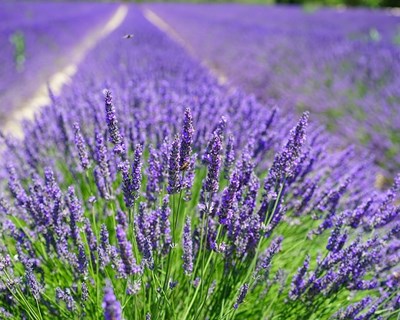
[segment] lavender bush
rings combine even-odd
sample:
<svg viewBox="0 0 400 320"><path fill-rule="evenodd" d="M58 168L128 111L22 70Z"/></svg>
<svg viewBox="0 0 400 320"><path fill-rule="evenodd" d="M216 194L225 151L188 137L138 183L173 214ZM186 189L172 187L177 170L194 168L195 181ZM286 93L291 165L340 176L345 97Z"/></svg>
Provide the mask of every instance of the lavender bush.
<svg viewBox="0 0 400 320"><path fill-rule="evenodd" d="M399 169L400 157L399 146L399 90L400 18L388 11L363 9L331 9L323 8L311 13L299 7L280 6L212 5L193 6L180 4L170 5L156 4L148 6L177 31L191 47L193 52L219 73L225 75L231 85L243 87L248 92L253 93L260 99L267 102L272 100L288 112L311 110L318 120L349 143L366 145L375 156L376 163L394 173Z"/></svg>
<svg viewBox="0 0 400 320"><path fill-rule="evenodd" d="M70 86L31 122L25 124L25 137L21 141L2 135L2 155L0 163L1 189L0 205L2 238L0 248L1 310L3 318L62 319L80 318L97 319L348 319L395 318L399 316L399 243L400 235L398 198L400 176L386 193L374 190L374 179L377 169L367 154L361 158L350 148L339 150L336 142L314 123L312 114L305 112L299 117L283 116L278 109L258 103L255 98L219 85L211 75L166 36L146 21L136 7L132 6L123 25L95 48L83 63ZM126 29L135 34L134 41L122 38Z"/></svg>

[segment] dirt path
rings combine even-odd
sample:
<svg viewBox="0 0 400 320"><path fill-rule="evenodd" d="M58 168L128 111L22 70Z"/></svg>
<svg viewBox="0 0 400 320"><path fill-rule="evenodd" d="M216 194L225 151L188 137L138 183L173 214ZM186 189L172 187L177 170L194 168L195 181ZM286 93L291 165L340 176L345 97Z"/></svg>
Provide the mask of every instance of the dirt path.
<svg viewBox="0 0 400 320"><path fill-rule="evenodd" d="M69 56L69 64L67 65L61 70L51 76L47 82L42 84L40 88L36 92L24 105L11 113L2 130L5 133L12 133L13 136L22 137L23 133L21 123L21 119L33 119L35 113L42 107L50 103L50 99L48 93L48 85L56 96L60 95L63 86L71 81L71 79L78 70L78 64L83 60L86 55L101 39L105 37L117 28L124 20L128 12L128 5L120 5L108 21L85 37L76 47Z"/></svg>
<svg viewBox="0 0 400 320"><path fill-rule="evenodd" d="M185 49L190 55L198 60L200 58L196 54L195 50L181 37L177 31L158 15L150 9L142 6L142 11L145 18L163 32ZM215 77L218 81L219 84L224 85L227 83L227 77L219 70L212 66L212 64L205 59L202 63Z"/></svg>

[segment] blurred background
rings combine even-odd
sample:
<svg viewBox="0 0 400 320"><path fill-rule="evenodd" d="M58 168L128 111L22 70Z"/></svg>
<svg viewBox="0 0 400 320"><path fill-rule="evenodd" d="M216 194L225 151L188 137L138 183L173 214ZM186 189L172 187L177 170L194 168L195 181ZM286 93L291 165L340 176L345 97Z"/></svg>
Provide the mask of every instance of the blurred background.
<svg viewBox="0 0 400 320"><path fill-rule="evenodd" d="M160 1L152 1L140 0L136 2L161 2L192 3L236 3L259 4L297 4L309 6L337 6L341 5L346 6L355 6L378 7L400 7L400 0L235 0L231 1L217 0L210 1L198 0L181 0L176 1L172 0Z"/></svg>
<svg viewBox="0 0 400 320"><path fill-rule="evenodd" d="M143 3L149 2L152 3L223 3L233 3L256 4L264 4L268 5L279 4L296 4L314 7L323 6L354 6L377 7L400 7L400 0L153 0L125 0L119 1L97 0L87 0L84 2L120 2ZM81 2L81 0L53 0L47 2ZM35 1L6 0L3 2L44 2L40 0Z"/></svg>

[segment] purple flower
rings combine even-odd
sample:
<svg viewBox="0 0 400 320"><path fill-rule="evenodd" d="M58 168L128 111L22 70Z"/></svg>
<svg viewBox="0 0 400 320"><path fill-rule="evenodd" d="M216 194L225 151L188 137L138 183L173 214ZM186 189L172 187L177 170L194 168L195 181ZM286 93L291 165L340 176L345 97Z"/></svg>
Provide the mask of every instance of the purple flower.
<svg viewBox="0 0 400 320"><path fill-rule="evenodd" d="M79 237L79 228L78 223L82 222L83 216L83 211L80 203L78 199L75 194L74 186L70 186L69 188L68 186L67 202L70 214L70 221L71 237L76 243Z"/></svg>
<svg viewBox="0 0 400 320"><path fill-rule="evenodd" d="M122 226L118 225L116 230L116 234L118 242L120 249L120 253L121 257L124 267L124 271L126 275L129 275L134 274L139 272L140 270L136 264L136 261L133 255L131 243L127 240L125 232Z"/></svg>
<svg viewBox="0 0 400 320"><path fill-rule="evenodd" d="M169 158L168 175L168 185L167 189L169 194L173 194L179 192L181 188L180 173L180 157L179 142L179 138L180 137L176 136L172 144Z"/></svg>
<svg viewBox="0 0 400 320"><path fill-rule="evenodd" d="M342 249L347 239L347 235L348 234L344 233L342 235L340 226L338 227L336 227L332 232L328 240L327 249L328 250L333 252L337 252Z"/></svg>
<svg viewBox="0 0 400 320"><path fill-rule="evenodd" d="M88 288L86 282L82 282L81 287L81 297L83 301L87 301L89 298L89 293Z"/></svg>
<svg viewBox="0 0 400 320"><path fill-rule="evenodd" d="M270 267L271 267L272 258L279 252L281 248L281 244L283 240L283 237L277 237L272 241L270 245L267 249L260 257L255 270L254 275L256 277L260 276L260 273L264 273L264 275L268 275Z"/></svg>
<svg viewBox="0 0 400 320"><path fill-rule="evenodd" d="M181 168L188 163L189 163L191 155L192 149L191 144L192 146L194 129L193 126L193 120L192 115L189 108L185 108L185 115L183 123L183 127L181 135L180 154L180 163L179 163Z"/></svg>
<svg viewBox="0 0 400 320"><path fill-rule="evenodd" d="M191 231L191 221L190 217L186 217L186 221L184 226L182 243L183 249L183 268L185 272L186 275L191 275L193 271L193 243Z"/></svg>
<svg viewBox="0 0 400 320"><path fill-rule="evenodd" d="M97 165L94 169L94 177L96 185L101 197L105 199L109 199L109 197L107 185L106 180L104 176L100 167L98 166Z"/></svg>
<svg viewBox="0 0 400 320"><path fill-rule="evenodd" d="M207 192L214 193L218 191L219 185L219 176L221 164L221 155L222 145L220 136L218 134L214 134L211 141L210 146L210 152L208 156L209 161L208 162L208 171L205 183L205 189Z"/></svg>
<svg viewBox="0 0 400 320"><path fill-rule="evenodd" d="M243 302L247 294L249 286L246 282L245 284L243 284L239 290L239 293L236 302L233 307L235 308L233 309L238 309L239 305Z"/></svg>
<svg viewBox="0 0 400 320"><path fill-rule="evenodd" d="M84 275L87 274L88 270L88 262L85 251L84 245L81 243L79 243L78 246L78 271L79 273Z"/></svg>
<svg viewBox="0 0 400 320"><path fill-rule="evenodd" d="M102 305L104 313L104 316L105 320L122 320L122 311L120 302L117 300L114 294L113 289L111 286L111 284L107 284L104 290L104 296Z"/></svg>
<svg viewBox="0 0 400 320"><path fill-rule="evenodd" d="M289 293L289 297L292 301L293 300L297 299L303 292L305 288L306 282L304 278L308 270L310 261L310 256L307 256L303 264L300 268L299 267L297 273L293 278L291 284L291 288Z"/></svg>
<svg viewBox="0 0 400 320"><path fill-rule="evenodd" d="M110 177L109 165L109 161L107 149L106 145L104 144L104 140L102 135L98 130L95 134L96 148L96 159L99 166L101 170L101 173L107 181Z"/></svg>
<svg viewBox="0 0 400 320"><path fill-rule="evenodd" d="M333 316L333 319L345 320L350 319L355 319L356 317L372 300L370 297L365 297L360 301L351 305L345 309L340 311Z"/></svg>
<svg viewBox="0 0 400 320"><path fill-rule="evenodd" d="M134 205L134 199L132 191L132 180L129 169L129 163L126 159L126 161L119 162L118 169L122 174L122 188L124 196L124 200L127 207L130 208Z"/></svg>
<svg viewBox="0 0 400 320"><path fill-rule="evenodd" d="M102 224L100 234L100 244L98 254L99 252L99 258L101 267L103 268L109 263L111 255L111 248L109 240L109 234L106 225Z"/></svg>
<svg viewBox="0 0 400 320"><path fill-rule="evenodd" d="M88 169L90 164L89 160L85 141L81 133L79 124L76 121L73 125L75 132L75 144L76 148L77 148L81 166L84 171Z"/></svg>
<svg viewBox="0 0 400 320"><path fill-rule="evenodd" d="M230 182L228 188L225 189L222 196L221 203L220 207L219 208L218 215L220 223L228 225L232 217L233 213L233 208L235 201L235 197L236 193L239 189L240 183L239 179L239 175L235 172L234 172L231 177Z"/></svg>
<svg viewBox="0 0 400 320"><path fill-rule="evenodd" d="M111 92L108 90L104 90L105 102L106 118L108 129L110 136L110 141L115 145L114 150L115 153L121 155L124 159L126 152L126 148L119 130L118 121L115 112L115 108L113 104Z"/></svg>
<svg viewBox="0 0 400 320"><path fill-rule="evenodd" d="M219 136L221 142L223 139L223 133L225 132L226 126L226 119L225 117L221 117L221 119L212 132L212 136L207 145L206 148L205 152L202 157L202 162L205 164L209 164L209 163L211 159L211 151L213 147L214 139L212 138L216 135Z"/></svg>
<svg viewBox="0 0 400 320"><path fill-rule="evenodd" d="M26 193L21 184L14 166L10 164L7 167L9 174L10 177L8 182L9 188L9 189L11 193L17 201L17 205L24 206L28 201L28 197Z"/></svg>
<svg viewBox="0 0 400 320"><path fill-rule="evenodd" d="M295 128L291 130L289 139L282 151L276 155L272 166L269 171L265 184L264 189L268 192L273 189L276 183L280 183L282 179L292 176L294 168L300 155L302 146L303 146L305 139L306 130L308 123L309 112L305 112L301 117L298 123Z"/></svg>
<svg viewBox="0 0 400 320"><path fill-rule="evenodd" d="M147 179L146 194L147 198L151 201L155 201L156 200L160 190L160 186L162 182L163 174L162 165L160 162L159 155L151 144L149 147L149 156L147 174Z"/></svg>
<svg viewBox="0 0 400 320"><path fill-rule="evenodd" d="M137 144L135 148L134 159L134 161L132 165L132 177L130 190L132 194L132 199L134 203L137 200L139 196L139 192L141 185L142 176L141 172L142 166L141 158L142 156L143 148L141 144Z"/></svg>
<svg viewBox="0 0 400 320"><path fill-rule="evenodd" d="M68 311L75 311L76 309L76 303L71 294L71 290L68 288L65 289L65 291L60 288L56 288L56 300L65 302Z"/></svg>
<svg viewBox="0 0 400 320"><path fill-rule="evenodd" d="M231 171L232 168L235 160L234 142L234 138L232 134L228 137L228 141L226 147L224 163L224 175L225 179L229 179Z"/></svg>
<svg viewBox="0 0 400 320"><path fill-rule="evenodd" d="M122 211L121 210L117 210L116 219L119 225L125 230L128 228L128 222L126 214Z"/></svg>
<svg viewBox="0 0 400 320"><path fill-rule="evenodd" d="M33 268L31 263L27 263L25 266L25 274L26 282L27 286L32 294L36 300L40 299L40 296L43 289L42 287L36 278L36 277L33 271Z"/></svg>

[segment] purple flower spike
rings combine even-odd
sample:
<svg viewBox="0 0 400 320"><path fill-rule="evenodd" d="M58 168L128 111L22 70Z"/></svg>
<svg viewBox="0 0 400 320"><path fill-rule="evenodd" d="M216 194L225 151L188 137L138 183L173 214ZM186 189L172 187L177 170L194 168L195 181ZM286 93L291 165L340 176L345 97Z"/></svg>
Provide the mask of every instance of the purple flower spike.
<svg viewBox="0 0 400 320"><path fill-rule="evenodd" d="M112 101L112 96L110 90L104 90L105 101L106 117L107 124L110 136L110 141L115 145L114 150L115 153L125 157L126 152L126 148L121 134L118 125L118 121L116 117L115 108Z"/></svg>
<svg viewBox="0 0 400 320"><path fill-rule="evenodd" d="M236 192L238 191L240 186L239 175L238 173L234 172L230 180L229 187L224 190L221 202L220 211L219 209L218 215L220 223L224 224L228 224L231 218L232 218L233 212L232 212L235 199Z"/></svg>
<svg viewBox="0 0 400 320"><path fill-rule="evenodd" d="M96 142L96 158L98 165L99 165L101 174L104 178L106 182L109 182L110 178L109 160L106 145L105 147L104 140L102 134L99 133L101 132L96 132L95 136Z"/></svg>
<svg viewBox="0 0 400 320"><path fill-rule="evenodd" d="M131 243L128 241L124 230L122 226L118 225L117 227L116 234L118 241L119 246L120 248L120 252L122 260L124 266L124 270L126 275L130 275L139 272L139 268L137 267L135 259L133 255Z"/></svg>
<svg viewBox="0 0 400 320"><path fill-rule="evenodd" d="M182 239L183 251L183 268L185 272L186 275L191 275L193 271L193 243L191 231L191 221L190 217L187 217L184 228L183 241Z"/></svg>
<svg viewBox="0 0 400 320"><path fill-rule="evenodd" d="M134 199L132 193L132 181L131 176L129 170L129 163L128 161L124 161L120 163L119 162L118 169L122 174L122 188L124 195L124 199L125 203L128 208L132 207L134 204Z"/></svg>
<svg viewBox="0 0 400 320"><path fill-rule="evenodd" d="M249 285L246 283L243 285L242 285L239 291L239 294L235 304L233 305L234 309L238 309L239 305L243 302L247 294Z"/></svg>
<svg viewBox="0 0 400 320"><path fill-rule="evenodd" d="M302 266L298 269L297 273L293 278L291 285L291 289L289 293L289 298L293 300L297 299L302 293L304 289L305 283L305 282L304 278L308 270L310 261L310 257L308 256L307 256Z"/></svg>
<svg viewBox="0 0 400 320"><path fill-rule="evenodd" d="M277 182L281 182L281 179L285 177L291 177L293 174L293 170L297 163L299 157L301 153L301 149L304 143L306 135L306 130L308 123L309 113L305 112L301 117L296 127L291 130L289 139L282 151L276 155L273 165L269 171L268 176L265 182L265 187L264 187L267 192L270 191Z"/></svg>
<svg viewBox="0 0 400 320"><path fill-rule="evenodd" d="M227 142L225 154L224 165L224 175L225 179L229 179L230 173L235 160L234 142L234 138L233 135L230 135Z"/></svg>
<svg viewBox="0 0 400 320"><path fill-rule="evenodd" d="M88 169L90 164L89 161L86 145L85 141L81 133L80 127L78 123L76 121L73 125L75 132L75 144L76 148L77 148L81 166L84 171Z"/></svg>
<svg viewBox="0 0 400 320"><path fill-rule="evenodd" d="M131 185L132 199L134 203L138 198L139 196L139 191L141 186L142 174L141 175L142 164L141 159L143 151L143 148L141 144L137 144L135 150L134 157L134 161L132 167L132 176Z"/></svg>
<svg viewBox="0 0 400 320"><path fill-rule="evenodd" d="M168 185L167 189L169 194L173 194L179 192L181 188L180 173L180 166L179 141L179 137L175 137L175 138L172 144L169 160L168 173Z"/></svg>
<svg viewBox="0 0 400 320"><path fill-rule="evenodd" d="M78 199L75 194L74 186L70 186L68 189L68 193L67 202L70 214L70 219L71 237L76 243L79 237L79 228L78 223L82 221L83 217L83 211L80 203Z"/></svg>
<svg viewBox="0 0 400 320"><path fill-rule="evenodd" d="M221 155L222 145L220 136L218 134L214 134L211 143L211 147L209 155L208 172L205 184L205 189L207 192L214 193L218 191L219 185L219 176L221 164Z"/></svg>
<svg viewBox="0 0 400 320"><path fill-rule="evenodd" d="M149 156L147 172L147 178L146 194L147 198L151 201L155 201L156 200L160 190L160 183L162 179L163 172L162 171L162 165L160 162L159 155L151 144L149 147Z"/></svg>
<svg viewBox="0 0 400 320"><path fill-rule="evenodd" d="M115 296L112 288L110 284L107 284L104 291L104 296L102 305L104 312L104 319L107 320L122 320L122 311L120 302L117 300Z"/></svg>
<svg viewBox="0 0 400 320"><path fill-rule="evenodd" d="M29 263L25 266L26 268L26 279L27 287L28 285L30 291L34 297L35 299L39 299L42 291L42 288L36 278L35 274L33 273L33 269L31 264Z"/></svg>
<svg viewBox="0 0 400 320"><path fill-rule="evenodd" d="M181 168L185 165L189 163L191 155L192 150L191 146L193 141L193 135L194 131L193 124L193 120L192 115L189 108L185 108L185 115L184 119L182 132L181 136L180 155L180 166Z"/></svg>
<svg viewBox="0 0 400 320"><path fill-rule="evenodd" d="M332 319L355 319L358 314L372 301L371 297L365 297L365 298L358 302L351 305L345 309L340 311L332 317L334 318Z"/></svg>

